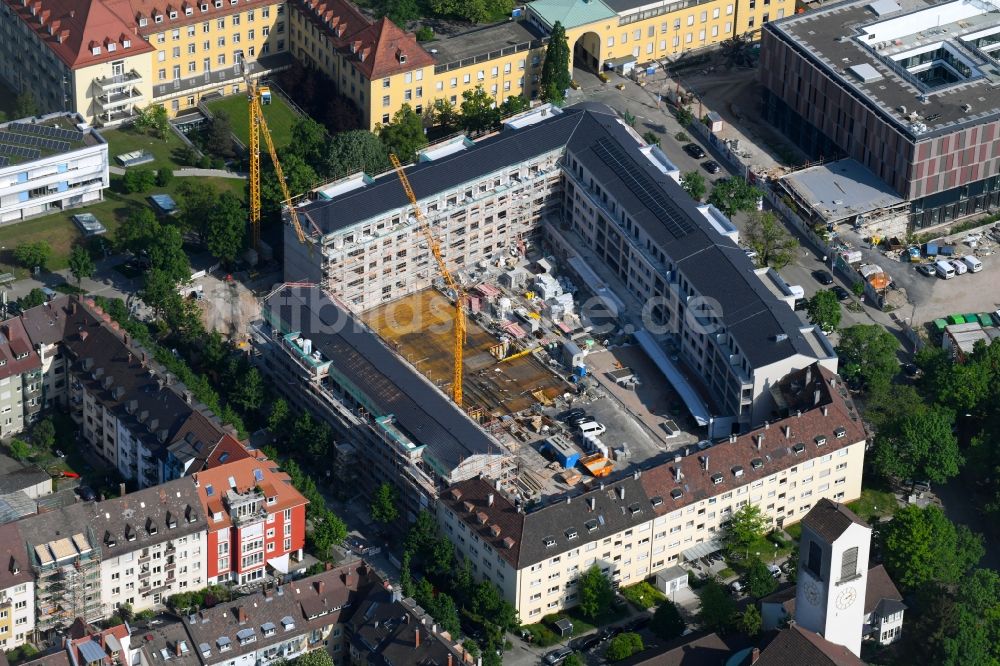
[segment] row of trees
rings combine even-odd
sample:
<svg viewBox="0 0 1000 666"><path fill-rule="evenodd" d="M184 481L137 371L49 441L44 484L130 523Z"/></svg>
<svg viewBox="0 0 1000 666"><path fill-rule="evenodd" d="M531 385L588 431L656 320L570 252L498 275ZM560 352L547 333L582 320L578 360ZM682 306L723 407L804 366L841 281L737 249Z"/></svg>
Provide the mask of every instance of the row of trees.
<svg viewBox="0 0 1000 666"><path fill-rule="evenodd" d="M483 646L468 638L462 644L475 657L482 656L482 663L488 666L501 666L501 654L505 646L505 634L515 629L520 623L516 609L503 599L499 589L487 579L476 583L468 557L456 563L454 548L449 539L440 534L434 517L425 510L420 512L405 538L400 578L403 594L412 597L456 638L464 626L467 634L474 631L483 637ZM413 571L420 571L424 574L418 578Z"/></svg>

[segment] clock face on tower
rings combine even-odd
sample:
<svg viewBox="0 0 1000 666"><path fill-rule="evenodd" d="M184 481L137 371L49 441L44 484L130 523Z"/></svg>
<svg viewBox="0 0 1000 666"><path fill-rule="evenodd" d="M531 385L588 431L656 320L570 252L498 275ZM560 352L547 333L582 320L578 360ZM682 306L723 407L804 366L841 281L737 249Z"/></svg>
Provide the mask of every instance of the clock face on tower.
<svg viewBox="0 0 1000 666"><path fill-rule="evenodd" d="M854 604L857 598L857 591L852 587L845 587L837 596L835 601L836 605L839 610L845 610Z"/></svg>
<svg viewBox="0 0 1000 666"><path fill-rule="evenodd" d="M804 595L807 602L814 606L819 604L820 591L818 586L814 581L808 580L803 583L804 587Z"/></svg>

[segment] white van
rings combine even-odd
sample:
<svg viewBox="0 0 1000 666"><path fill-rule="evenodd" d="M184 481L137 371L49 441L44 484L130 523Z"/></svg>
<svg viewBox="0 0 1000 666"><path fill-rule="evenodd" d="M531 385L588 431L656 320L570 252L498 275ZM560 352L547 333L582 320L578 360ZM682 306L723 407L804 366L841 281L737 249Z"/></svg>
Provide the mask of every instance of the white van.
<svg viewBox="0 0 1000 666"><path fill-rule="evenodd" d="M947 261L942 260L935 262L935 269L938 276L939 277L946 280L955 277L955 270L951 263Z"/></svg>
<svg viewBox="0 0 1000 666"><path fill-rule="evenodd" d="M591 435L598 437L606 431L606 427L602 424L594 421L588 421L580 424L578 427L581 434L585 436L587 435Z"/></svg>
<svg viewBox="0 0 1000 666"><path fill-rule="evenodd" d="M965 274L968 270L968 266L964 262L960 260L950 260L951 265L953 266L957 275L961 275Z"/></svg>
<svg viewBox="0 0 1000 666"><path fill-rule="evenodd" d="M968 254L967 256L963 257L962 261L967 265L969 272L975 273L980 271L983 269L983 265L981 261L977 258Z"/></svg>

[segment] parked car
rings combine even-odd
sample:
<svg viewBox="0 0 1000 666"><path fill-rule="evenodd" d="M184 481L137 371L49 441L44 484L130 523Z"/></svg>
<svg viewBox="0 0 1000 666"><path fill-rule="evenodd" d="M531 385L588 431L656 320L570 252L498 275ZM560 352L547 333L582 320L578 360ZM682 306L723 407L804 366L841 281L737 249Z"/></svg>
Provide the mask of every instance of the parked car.
<svg viewBox="0 0 1000 666"><path fill-rule="evenodd" d="M586 652L598 646L602 642L601 637L599 632L596 632L580 638L571 645L576 650L582 652Z"/></svg>
<svg viewBox="0 0 1000 666"><path fill-rule="evenodd" d="M708 173L715 175L721 171L721 166L716 161L712 160L708 160L701 165Z"/></svg>
<svg viewBox="0 0 1000 666"><path fill-rule="evenodd" d="M836 285L830 289L835 294L839 301L843 301L847 300L851 297L851 293L839 285Z"/></svg>
<svg viewBox="0 0 1000 666"><path fill-rule="evenodd" d="M835 282L832 276L827 270L815 270L812 274L816 281L825 286L831 285Z"/></svg>
<svg viewBox="0 0 1000 666"><path fill-rule="evenodd" d="M75 492L83 501L88 502L95 501L97 498L96 494L94 490L88 486L79 486Z"/></svg>
<svg viewBox="0 0 1000 666"><path fill-rule="evenodd" d="M551 666L557 666L562 663L573 653L573 649L566 647L562 647L548 653L544 658L544 664Z"/></svg>
<svg viewBox="0 0 1000 666"><path fill-rule="evenodd" d="M742 595L744 588L740 581L735 581L729 585L730 590L734 595L738 596Z"/></svg>
<svg viewBox="0 0 1000 666"><path fill-rule="evenodd" d="M696 159L701 159L707 156L705 152L699 145L693 143L689 143L684 146L684 150L692 157Z"/></svg>
<svg viewBox="0 0 1000 666"><path fill-rule="evenodd" d="M637 632L648 626L651 620L651 616L647 613L643 613L642 615L626 623L625 630L629 632Z"/></svg>
<svg viewBox="0 0 1000 666"><path fill-rule="evenodd" d="M581 408L574 408L563 412L558 415L558 420L565 422L569 422L573 419L584 416L586 415L586 411Z"/></svg>
<svg viewBox="0 0 1000 666"><path fill-rule="evenodd" d="M585 412L581 414L567 419L567 423L571 426L575 427L585 422L592 421L594 418Z"/></svg>
<svg viewBox="0 0 1000 666"><path fill-rule="evenodd" d="M923 275L929 277L934 277L936 273L935 268L933 264L920 264L916 266L916 270Z"/></svg>
<svg viewBox="0 0 1000 666"><path fill-rule="evenodd" d="M781 574L782 574L781 569L777 566L773 564L766 564L767 567L771 574L775 579L780 578Z"/></svg>

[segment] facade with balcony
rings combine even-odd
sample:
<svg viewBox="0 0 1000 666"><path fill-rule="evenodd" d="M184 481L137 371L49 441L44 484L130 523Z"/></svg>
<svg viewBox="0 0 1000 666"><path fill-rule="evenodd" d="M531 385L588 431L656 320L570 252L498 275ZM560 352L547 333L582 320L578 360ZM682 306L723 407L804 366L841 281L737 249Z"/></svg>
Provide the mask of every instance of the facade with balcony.
<svg viewBox="0 0 1000 666"><path fill-rule="evenodd" d="M95 110L101 126L107 127L116 125L133 117L140 107L148 104L149 100L143 91L145 82L143 76L136 70L124 71L123 61L117 74L93 79Z"/></svg>

